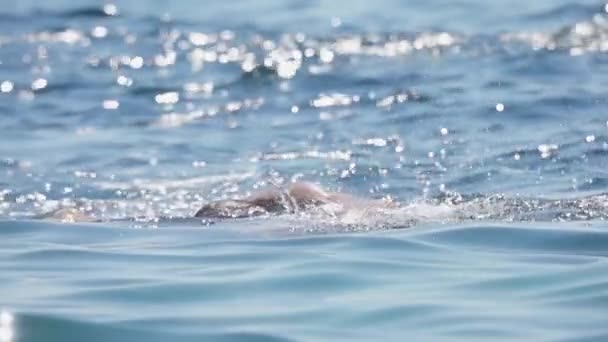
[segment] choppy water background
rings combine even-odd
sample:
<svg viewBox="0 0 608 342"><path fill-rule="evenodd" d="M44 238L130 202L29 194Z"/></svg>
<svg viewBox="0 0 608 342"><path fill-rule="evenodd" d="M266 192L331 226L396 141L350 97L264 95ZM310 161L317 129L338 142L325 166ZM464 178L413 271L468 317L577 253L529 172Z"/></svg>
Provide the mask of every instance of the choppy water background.
<svg viewBox="0 0 608 342"><path fill-rule="evenodd" d="M0 341L158 340L446 340L606 340L608 307L607 202L608 115L606 109L608 30L607 6L599 1L386 1L240 1L236 2L154 1L26 1L2 3L0 18ZM356 212L347 219L304 214L210 223L189 218L206 201L243 196L267 186L303 179L364 197L393 197L403 207L376 218ZM43 219L52 212L73 209L102 223L64 224Z"/></svg>

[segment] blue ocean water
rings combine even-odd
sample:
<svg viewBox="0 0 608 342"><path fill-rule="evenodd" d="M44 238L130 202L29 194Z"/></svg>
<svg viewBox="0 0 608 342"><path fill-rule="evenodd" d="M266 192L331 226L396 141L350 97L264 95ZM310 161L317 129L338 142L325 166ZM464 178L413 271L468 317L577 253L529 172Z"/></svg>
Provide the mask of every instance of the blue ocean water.
<svg viewBox="0 0 608 342"><path fill-rule="evenodd" d="M4 2L0 8L0 341L158 341L461 340L602 341L608 339L608 224L608 121L606 91L608 84L608 5L600 1L391 1L170 1L25 0ZM269 186L284 186L300 179L365 198L391 198L401 206L377 214L357 210L343 216L308 212L243 219L211 221L191 218L201 205L213 200L243 197Z"/></svg>

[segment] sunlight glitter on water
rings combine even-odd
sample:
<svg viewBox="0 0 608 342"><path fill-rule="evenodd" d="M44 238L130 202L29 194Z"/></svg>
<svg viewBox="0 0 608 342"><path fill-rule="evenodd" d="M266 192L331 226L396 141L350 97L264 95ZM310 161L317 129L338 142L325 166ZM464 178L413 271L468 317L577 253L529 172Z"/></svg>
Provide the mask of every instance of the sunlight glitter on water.
<svg viewBox="0 0 608 342"><path fill-rule="evenodd" d="M13 82L9 81L3 81L0 85L0 92L5 93L9 93L14 89L14 85Z"/></svg>
<svg viewBox="0 0 608 342"><path fill-rule="evenodd" d="M39 188L3 185L18 193L15 198L38 192L55 201L78 199L87 202L99 191L84 178L63 180L51 170L92 170L102 179L117 177L128 181L132 174L157 177L163 181L202 176L191 170L212 170L249 167L247 163L256 163L256 179L277 172L287 178L299 173L325 184L356 178L354 191L366 194L377 189L406 192L396 195L406 197L427 196L427 188L466 188L462 179L490 179L474 175L501 175L500 166L488 164L483 158L517 161L516 172L523 172L520 181L539 177L527 171L550 167L541 163L584 155L586 150L607 144L603 135L595 129L587 129L582 142L588 146L571 149L568 127L556 128L558 135L527 138L528 126L520 122L521 136L510 124L524 114L518 108L530 108L532 117L560 111L549 107L554 100L542 92L534 99L528 89L517 89L518 83L500 79L502 75L516 75L518 66L501 75L477 75L488 85L505 84L516 88L517 98L495 87L494 112L503 113L509 102L509 117L468 118L488 109L487 102L478 108L475 93L490 91L465 78L469 71L461 53L493 59L505 51L518 54L516 42L531 42L530 51L555 47L581 48L590 53L604 41L605 14L599 13L558 30L502 33L490 38L443 29L411 32L395 30L380 33L372 29L338 31L349 26L341 16L329 21L337 31L319 35L293 30L274 32L252 29L207 28L164 19L159 30L136 30L134 26L115 29L103 20L136 20L110 2L101 8L101 20L55 30L27 27L4 45L18 51L17 75L1 82L0 89L12 101L14 95L25 101L17 104L22 115L30 116L27 105L46 107L45 114L23 120L31 126L32 140L38 132L61 132L66 126L76 139L91 138L86 150L77 148L76 140L57 140L57 151L75 151L73 155L59 153L57 165L45 161L23 173L8 167L6 175L40 180L40 184L55 182L74 191L58 194ZM80 83L72 88L62 71L74 65L86 66L87 71L78 76ZM98 138L107 141L110 135L119 137L101 158L90 155L102 146ZM121 157L124 149L143 149L146 157ZM347 164L352 161L368 166L365 173L351 173ZM83 102L71 109L58 100L66 95ZM10 208L32 204L9 199L2 206ZM500 145L492 138L502 134L514 139ZM504 180L517 182L514 173L503 173ZM197 160L206 160L205 168L192 167ZM557 177L551 184L571 184ZM400 170L389 176L377 170ZM97 115L96 109L107 110L106 116ZM7 122L9 131L20 126ZM147 142L145 147L137 144L137 138ZM164 127L163 137L155 136ZM95 76L86 81L90 70Z"/></svg>
<svg viewBox="0 0 608 342"><path fill-rule="evenodd" d="M185 1L157 1L147 7L133 0L110 3L22 0L0 9L0 278L5 309L0 315L0 341L71 340L73 336L116 341L243 340L605 340L606 243L608 134L605 108L607 19L605 8L593 0L538 2L523 1L406 2L354 0L346 7L331 1L242 1L237 4ZM241 210L262 216L231 219L193 217L210 203L240 204L255 193L275 190L281 197L268 212ZM298 207L284 192L295 182L311 182L338 200Z"/></svg>
<svg viewBox="0 0 608 342"><path fill-rule="evenodd" d="M12 314L9 311L3 310L0 313L0 342L11 342L15 335L13 326L14 318Z"/></svg>

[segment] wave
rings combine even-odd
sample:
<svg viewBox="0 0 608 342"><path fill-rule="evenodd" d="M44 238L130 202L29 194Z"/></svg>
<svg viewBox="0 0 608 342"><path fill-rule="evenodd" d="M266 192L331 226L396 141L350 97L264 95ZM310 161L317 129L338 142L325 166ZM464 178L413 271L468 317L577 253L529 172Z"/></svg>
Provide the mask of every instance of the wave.
<svg viewBox="0 0 608 342"><path fill-rule="evenodd" d="M131 341L135 340L158 341L199 341L203 340L224 341L290 341L292 340L278 335L248 332L202 333L190 333L168 332L157 329L150 329L149 326L140 328L125 327L122 323L96 323L89 321L62 318L46 315L23 314L16 317L18 323L15 328L15 332L21 341L60 341L77 341L85 339L91 341Z"/></svg>
<svg viewBox="0 0 608 342"><path fill-rule="evenodd" d="M226 222L213 229L171 226L152 230L125 230L123 226L58 225L39 221L0 221L0 235L3 241L2 255L11 262L0 262L6 298L0 318L0 332L28 341L67 340L178 340L315 340L323 338L365 340L380 338L399 341L404 335L427 339L486 339L499 340L551 338L555 340L601 339L608 333L602 324L608 303L605 296L608 234L604 223L597 227L581 224L472 223L423 227L419 229L353 234L303 235L267 234L270 221ZM24 287L40 286L36 281L44 281L44 288L39 291L23 291Z"/></svg>

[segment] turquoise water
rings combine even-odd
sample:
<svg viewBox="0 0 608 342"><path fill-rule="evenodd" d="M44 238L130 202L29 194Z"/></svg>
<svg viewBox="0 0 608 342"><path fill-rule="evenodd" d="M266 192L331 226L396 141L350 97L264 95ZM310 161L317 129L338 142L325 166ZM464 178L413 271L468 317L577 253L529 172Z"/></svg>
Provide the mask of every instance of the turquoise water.
<svg viewBox="0 0 608 342"><path fill-rule="evenodd" d="M608 339L605 316L608 312L608 209L608 117L606 113L608 9L602 1L555 1L530 4L526 1L327 1L206 2L182 1L34 1L4 3L0 8L0 341L265 340L461 340L602 341ZM357 209L342 215L313 211L235 220L202 220L191 217L205 202L242 197L269 186L282 186L301 179L362 197L395 199L401 207L374 213ZM61 222L61 213L76 212L91 223Z"/></svg>
<svg viewBox="0 0 608 342"><path fill-rule="evenodd" d="M178 227L154 229L129 229L120 227L42 224L34 222L2 223L2 276L4 304L16 312L12 327L18 340L221 340L398 340L405 338L420 340L606 340L605 314L608 309L606 244L608 240L605 225L593 228L577 225L528 225L482 224L351 234L284 236L279 238L264 234L267 222L254 222L227 225L221 229Z"/></svg>

